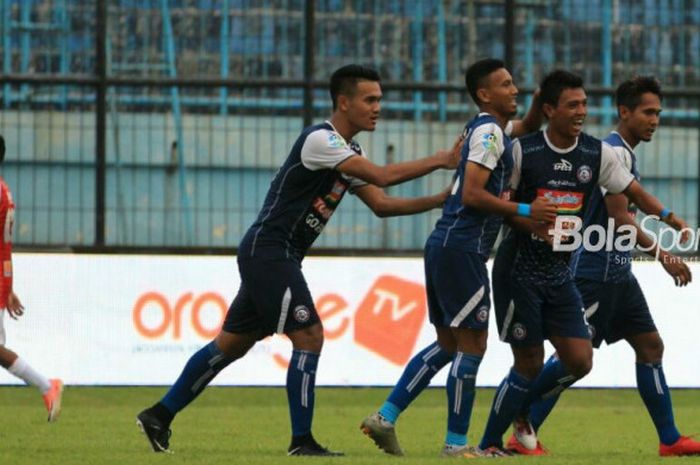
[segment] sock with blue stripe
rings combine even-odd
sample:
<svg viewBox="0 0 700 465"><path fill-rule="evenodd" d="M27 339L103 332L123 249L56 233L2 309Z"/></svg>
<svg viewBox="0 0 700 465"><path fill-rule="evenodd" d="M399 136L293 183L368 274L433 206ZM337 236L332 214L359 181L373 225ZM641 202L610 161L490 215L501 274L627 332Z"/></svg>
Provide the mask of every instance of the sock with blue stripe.
<svg viewBox="0 0 700 465"><path fill-rule="evenodd" d="M441 348L438 343L434 342L417 354L410 360L398 382L387 399L378 411L382 417L393 424L398 417L419 394L427 387L434 376L438 372L452 360L452 355Z"/></svg>
<svg viewBox="0 0 700 465"><path fill-rule="evenodd" d="M293 350L287 373L286 388L289 406L293 438L310 435L313 417L315 394L315 377L320 354L302 350Z"/></svg>
<svg viewBox="0 0 700 465"><path fill-rule="evenodd" d="M641 397L645 404L655 426L661 443L668 445L672 445L680 438L680 434L675 425L670 392L665 377L661 363L636 363L636 369L637 387Z"/></svg>
<svg viewBox="0 0 700 465"><path fill-rule="evenodd" d="M541 426L556 404L562 392L576 381L575 377L569 374L563 364L555 354L548 359L540 373L533 383L529 400L529 405L525 405L523 409L525 412L529 406L529 412L528 419L536 432Z"/></svg>
<svg viewBox="0 0 700 465"><path fill-rule="evenodd" d="M224 368L230 364L233 360L225 356L214 342L212 341L190 357L181 374L160 402L173 416L183 409L199 395L213 378Z"/></svg>
<svg viewBox="0 0 700 465"><path fill-rule="evenodd" d="M503 447L502 439L503 435L510 425L526 400L532 383L532 381L519 374L512 368L508 375L497 388L484 434L478 448L485 449L492 446Z"/></svg>
<svg viewBox="0 0 700 465"><path fill-rule="evenodd" d="M457 352L454 357L448 377L447 382L448 410L448 423L445 444L456 446L463 446L467 444L467 433L475 396L476 375L482 358L478 356L461 352Z"/></svg>

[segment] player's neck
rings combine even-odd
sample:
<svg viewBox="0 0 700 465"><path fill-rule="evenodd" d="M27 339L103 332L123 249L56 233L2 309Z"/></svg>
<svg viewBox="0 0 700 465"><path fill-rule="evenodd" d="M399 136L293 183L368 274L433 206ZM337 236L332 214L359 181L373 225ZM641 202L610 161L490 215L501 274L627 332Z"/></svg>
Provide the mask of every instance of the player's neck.
<svg viewBox="0 0 700 465"><path fill-rule="evenodd" d="M622 138L631 148L635 148L640 142L640 139L633 134L627 127L622 124L618 124L616 130Z"/></svg>
<svg viewBox="0 0 700 465"><path fill-rule="evenodd" d="M547 140L558 149L566 149L570 148L575 145L577 141L577 137L559 133L553 130L551 126L548 126L546 129Z"/></svg>
<svg viewBox="0 0 700 465"><path fill-rule="evenodd" d="M334 113L329 120L330 122L336 130L346 141L350 141L359 131L354 125L350 123L347 118L344 118L336 113Z"/></svg>
<svg viewBox="0 0 700 465"><path fill-rule="evenodd" d="M510 120L510 116L501 115L488 106L483 106L478 109L482 113L487 113L492 116L497 120L498 124L502 129L506 129L505 128Z"/></svg>

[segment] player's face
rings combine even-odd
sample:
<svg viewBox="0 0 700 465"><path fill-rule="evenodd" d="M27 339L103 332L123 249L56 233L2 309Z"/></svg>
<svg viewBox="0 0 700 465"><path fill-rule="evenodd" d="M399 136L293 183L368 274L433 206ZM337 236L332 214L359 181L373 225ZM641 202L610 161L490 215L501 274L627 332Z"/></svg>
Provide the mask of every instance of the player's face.
<svg viewBox="0 0 700 465"><path fill-rule="evenodd" d="M622 122L626 125L632 135L642 141L648 142L652 139L653 135L659 124L661 109L661 103L659 97L652 93L648 92L641 95L640 102L634 110L623 107L620 113Z"/></svg>
<svg viewBox="0 0 700 465"><path fill-rule="evenodd" d="M376 127L379 114L381 107L380 103L382 96L381 88L379 83L374 81L359 81L356 86L354 94L345 98L345 112L349 122L360 131L374 131Z"/></svg>
<svg viewBox="0 0 700 465"><path fill-rule="evenodd" d="M583 124L587 114L587 97L584 88L569 88L563 90L560 96L556 108L545 103L544 108L549 120L548 126L560 136L567 139L575 139L582 132Z"/></svg>
<svg viewBox="0 0 700 465"><path fill-rule="evenodd" d="M490 74L488 84L486 88L487 94L493 109L498 114L509 118L513 116L517 113L517 103L516 98L518 94L518 90L514 83L511 75L504 67Z"/></svg>

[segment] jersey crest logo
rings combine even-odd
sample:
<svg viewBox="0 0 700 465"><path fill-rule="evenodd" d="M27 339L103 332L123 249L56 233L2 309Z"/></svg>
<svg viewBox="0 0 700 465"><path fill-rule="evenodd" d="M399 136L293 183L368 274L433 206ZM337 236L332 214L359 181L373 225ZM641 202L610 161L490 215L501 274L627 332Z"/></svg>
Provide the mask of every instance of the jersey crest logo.
<svg viewBox="0 0 700 465"><path fill-rule="evenodd" d="M592 171L592 169L587 165L583 165L578 168L577 173L577 179L582 183L586 183L590 182L593 176Z"/></svg>
<svg viewBox="0 0 700 465"><path fill-rule="evenodd" d="M554 164L553 169L554 167L554 171L564 171L569 172L573 170L573 165L568 161L564 159L560 159L560 161Z"/></svg>

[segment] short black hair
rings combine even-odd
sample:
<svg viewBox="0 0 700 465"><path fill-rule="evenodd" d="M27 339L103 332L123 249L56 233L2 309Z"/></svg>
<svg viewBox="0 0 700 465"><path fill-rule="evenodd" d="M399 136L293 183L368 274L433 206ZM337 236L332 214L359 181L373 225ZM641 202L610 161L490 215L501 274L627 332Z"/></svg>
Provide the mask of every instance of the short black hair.
<svg viewBox="0 0 700 465"><path fill-rule="evenodd" d="M465 73L465 82L467 90L474 102L479 106L480 102L477 96L477 91L481 88L485 86L485 79L493 72L506 67L502 60L491 58L486 58L475 62L468 67Z"/></svg>
<svg viewBox="0 0 700 465"><path fill-rule="evenodd" d="M337 99L339 95L352 95L358 82L364 80L380 82L380 77L378 72L374 69L364 66L356 64L349 64L337 69L331 76L329 88L334 110L337 108Z"/></svg>
<svg viewBox="0 0 700 465"><path fill-rule="evenodd" d="M540 83L540 100L542 104L549 104L556 107L559 101L562 91L566 89L570 89L583 88L583 81L580 76L564 70L558 69L547 74Z"/></svg>
<svg viewBox="0 0 700 465"><path fill-rule="evenodd" d="M615 95L616 107L623 106L633 110L638 106L644 93L651 93L657 95L661 101L662 97L661 85L658 80L652 76L638 76L625 81L618 86Z"/></svg>

